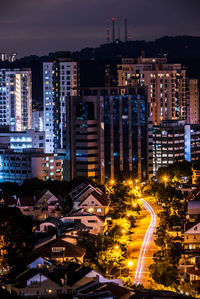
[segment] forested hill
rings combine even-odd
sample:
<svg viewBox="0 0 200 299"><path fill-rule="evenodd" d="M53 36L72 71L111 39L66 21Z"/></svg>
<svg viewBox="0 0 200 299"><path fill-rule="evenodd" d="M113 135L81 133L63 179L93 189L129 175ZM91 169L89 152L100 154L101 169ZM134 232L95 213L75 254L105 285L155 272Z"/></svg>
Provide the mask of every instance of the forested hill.
<svg viewBox="0 0 200 299"><path fill-rule="evenodd" d="M67 51L62 51L53 53L49 53L49 55L40 57L33 55L21 58L13 63L3 62L0 63L0 67L29 67L32 69L33 85L33 99L37 102L42 102L42 62L61 57L71 58L73 59L80 60L80 82L82 86L101 86L104 84L105 70L106 63L111 65L111 73L113 76L113 82L116 83L116 64L120 62L122 57L139 57L141 54L141 50L145 52L146 57L154 57L161 56L164 54L168 54L168 61L171 62L182 63L186 68L188 77L200 78L200 37L184 36L169 37L165 37L148 42L144 41L132 41L124 42L118 41L114 43L104 44L96 48L87 48L71 53L65 49Z"/></svg>

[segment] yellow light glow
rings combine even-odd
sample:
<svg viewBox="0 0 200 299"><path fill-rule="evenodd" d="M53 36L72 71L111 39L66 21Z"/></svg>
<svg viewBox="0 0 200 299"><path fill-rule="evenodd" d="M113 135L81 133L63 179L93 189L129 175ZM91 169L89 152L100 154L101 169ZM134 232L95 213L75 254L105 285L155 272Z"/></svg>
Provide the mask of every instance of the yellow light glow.
<svg viewBox="0 0 200 299"><path fill-rule="evenodd" d="M130 185L134 184L133 183L132 180L129 180L128 183Z"/></svg>
<svg viewBox="0 0 200 299"><path fill-rule="evenodd" d="M141 197L141 194L138 194L138 197Z"/></svg>
<svg viewBox="0 0 200 299"><path fill-rule="evenodd" d="M140 181L137 179L134 181L137 183Z"/></svg>
<svg viewBox="0 0 200 299"><path fill-rule="evenodd" d="M115 247L115 249L119 249L119 245L115 245L114 249Z"/></svg>
<svg viewBox="0 0 200 299"><path fill-rule="evenodd" d="M112 178L109 182L110 185L114 185L115 184L115 180L113 179Z"/></svg>
<svg viewBox="0 0 200 299"><path fill-rule="evenodd" d="M166 183L168 181L168 177L164 176L163 179Z"/></svg>
<svg viewBox="0 0 200 299"><path fill-rule="evenodd" d="M93 208L89 208L88 211L90 213L91 213L95 210Z"/></svg>
<svg viewBox="0 0 200 299"><path fill-rule="evenodd" d="M137 190L140 188L137 186L134 188Z"/></svg>
<svg viewBox="0 0 200 299"><path fill-rule="evenodd" d="M128 261L128 266L131 267L133 266L133 262L132 261Z"/></svg>
<svg viewBox="0 0 200 299"><path fill-rule="evenodd" d="M123 229L122 232L123 233L127 232Z"/></svg>

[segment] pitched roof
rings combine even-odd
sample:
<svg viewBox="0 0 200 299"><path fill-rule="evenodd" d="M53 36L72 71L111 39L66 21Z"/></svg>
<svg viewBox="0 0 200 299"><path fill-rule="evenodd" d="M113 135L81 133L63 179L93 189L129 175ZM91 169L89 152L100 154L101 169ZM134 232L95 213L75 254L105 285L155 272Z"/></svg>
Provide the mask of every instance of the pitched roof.
<svg viewBox="0 0 200 299"><path fill-rule="evenodd" d="M84 296L81 298L103 298L109 296L111 296L115 298L120 298L124 296L129 294L131 295L133 294L133 290L120 286L117 284L112 282L102 283L96 282L92 281L94 282L89 282L88 284L84 285L77 289L78 293L78 296Z"/></svg>
<svg viewBox="0 0 200 299"><path fill-rule="evenodd" d="M78 258L84 256L86 250L78 246L72 244L68 242L61 239L56 239L58 240L53 240L47 244L43 246L42 246L35 250L35 254L39 255L39 256L51 258L62 257ZM57 248L60 247L65 248L64 252L62 251L60 252L56 252L52 251L52 248Z"/></svg>
<svg viewBox="0 0 200 299"><path fill-rule="evenodd" d="M89 194L88 193L87 197L82 200L79 204L80 205L91 195L92 195L98 200L96 201L100 201L98 202L104 206L107 206L109 202L108 203L108 199L107 195L102 193L103 194L100 194L95 190L93 191ZM78 199L77 200L78 202Z"/></svg>
<svg viewBox="0 0 200 299"><path fill-rule="evenodd" d="M47 278L51 280L57 284L61 286L62 286L62 282L58 274L54 272L52 272L47 269L33 268L29 268L31 269L28 269L24 272L19 275L16 281L18 283L24 283L28 281L31 278L38 274L40 274L47 277Z"/></svg>
<svg viewBox="0 0 200 299"><path fill-rule="evenodd" d="M185 235L190 234L200 234L200 222L196 223L192 223L191 225L193 225L188 229L185 230L184 234L187 234Z"/></svg>
<svg viewBox="0 0 200 299"><path fill-rule="evenodd" d="M19 198L17 203L19 207L20 206L22 207L25 206L34 206L36 202L35 198L36 197L32 196L27 197L29 196L25 197Z"/></svg>

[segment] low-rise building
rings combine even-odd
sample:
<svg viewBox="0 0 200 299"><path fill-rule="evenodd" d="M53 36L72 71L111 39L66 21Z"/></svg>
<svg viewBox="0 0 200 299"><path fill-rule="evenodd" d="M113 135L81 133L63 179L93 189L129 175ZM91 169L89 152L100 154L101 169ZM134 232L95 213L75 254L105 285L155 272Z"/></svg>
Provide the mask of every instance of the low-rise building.
<svg viewBox="0 0 200 299"><path fill-rule="evenodd" d="M183 121L166 120L159 125L153 127L153 170L154 176L160 167L166 167L173 163L177 161L181 161L185 160L190 162L192 161L196 161L199 159L200 149L200 124L187 124Z"/></svg>
<svg viewBox="0 0 200 299"><path fill-rule="evenodd" d="M61 218L61 221L65 224L69 223L80 222L83 224L84 224L91 234L102 234L104 231L104 220L99 216L86 212L82 210L78 210L73 213L65 217Z"/></svg>
<svg viewBox="0 0 200 299"><path fill-rule="evenodd" d="M194 224L188 229L184 231L184 249L188 251L187 252L191 251L192 252L194 250L198 250L200 254L200 222L196 224Z"/></svg>
<svg viewBox="0 0 200 299"><path fill-rule="evenodd" d="M43 180L63 180L63 159L55 154L44 154L41 150L37 150L27 149L20 152L14 152L14 150L10 150L0 149L0 182L15 182L21 185L25 179L29 179L36 178Z"/></svg>
<svg viewBox="0 0 200 299"><path fill-rule="evenodd" d="M18 198L17 205L17 206L24 215L33 217L35 220L39 220L42 221L47 219L48 218L52 219L56 219L60 218L62 214L65 210L66 209L66 205L62 199L57 196L56 196L50 191L45 189L37 199L35 196ZM44 231L45 224L41 225L41 230Z"/></svg>

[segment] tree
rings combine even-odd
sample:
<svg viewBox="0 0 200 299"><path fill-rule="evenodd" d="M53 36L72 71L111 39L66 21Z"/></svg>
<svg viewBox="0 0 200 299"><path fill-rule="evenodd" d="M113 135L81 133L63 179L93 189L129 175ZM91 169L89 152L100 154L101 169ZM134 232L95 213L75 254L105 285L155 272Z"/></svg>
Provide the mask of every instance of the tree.
<svg viewBox="0 0 200 299"><path fill-rule="evenodd" d="M9 208L1 207L0 210L0 246L1 252L0 267L8 267L16 264L31 252L33 240L34 240L34 235L32 231L33 225L32 218L22 215L18 208Z"/></svg>
<svg viewBox="0 0 200 299"><path fill-rule="evenodd" d="M155 263L151 265L150 265L149 269L150 269L151 276L156 283L161 284L167 287L170 286L171 286L177 282L178 276L178 271L177 267L171 266L167 263L169 262L161 262L159 263Z"/></svg>
<svg viewBox="0 0 200 299"><path fill-rule="evenodd" d="M103 251L100 251L97 255L97 260L100 270L107 274L115 274L117 270L118 269L120 268L123 258L121 249L119 247L117 250L113 247L111 247Z"/></svg>

